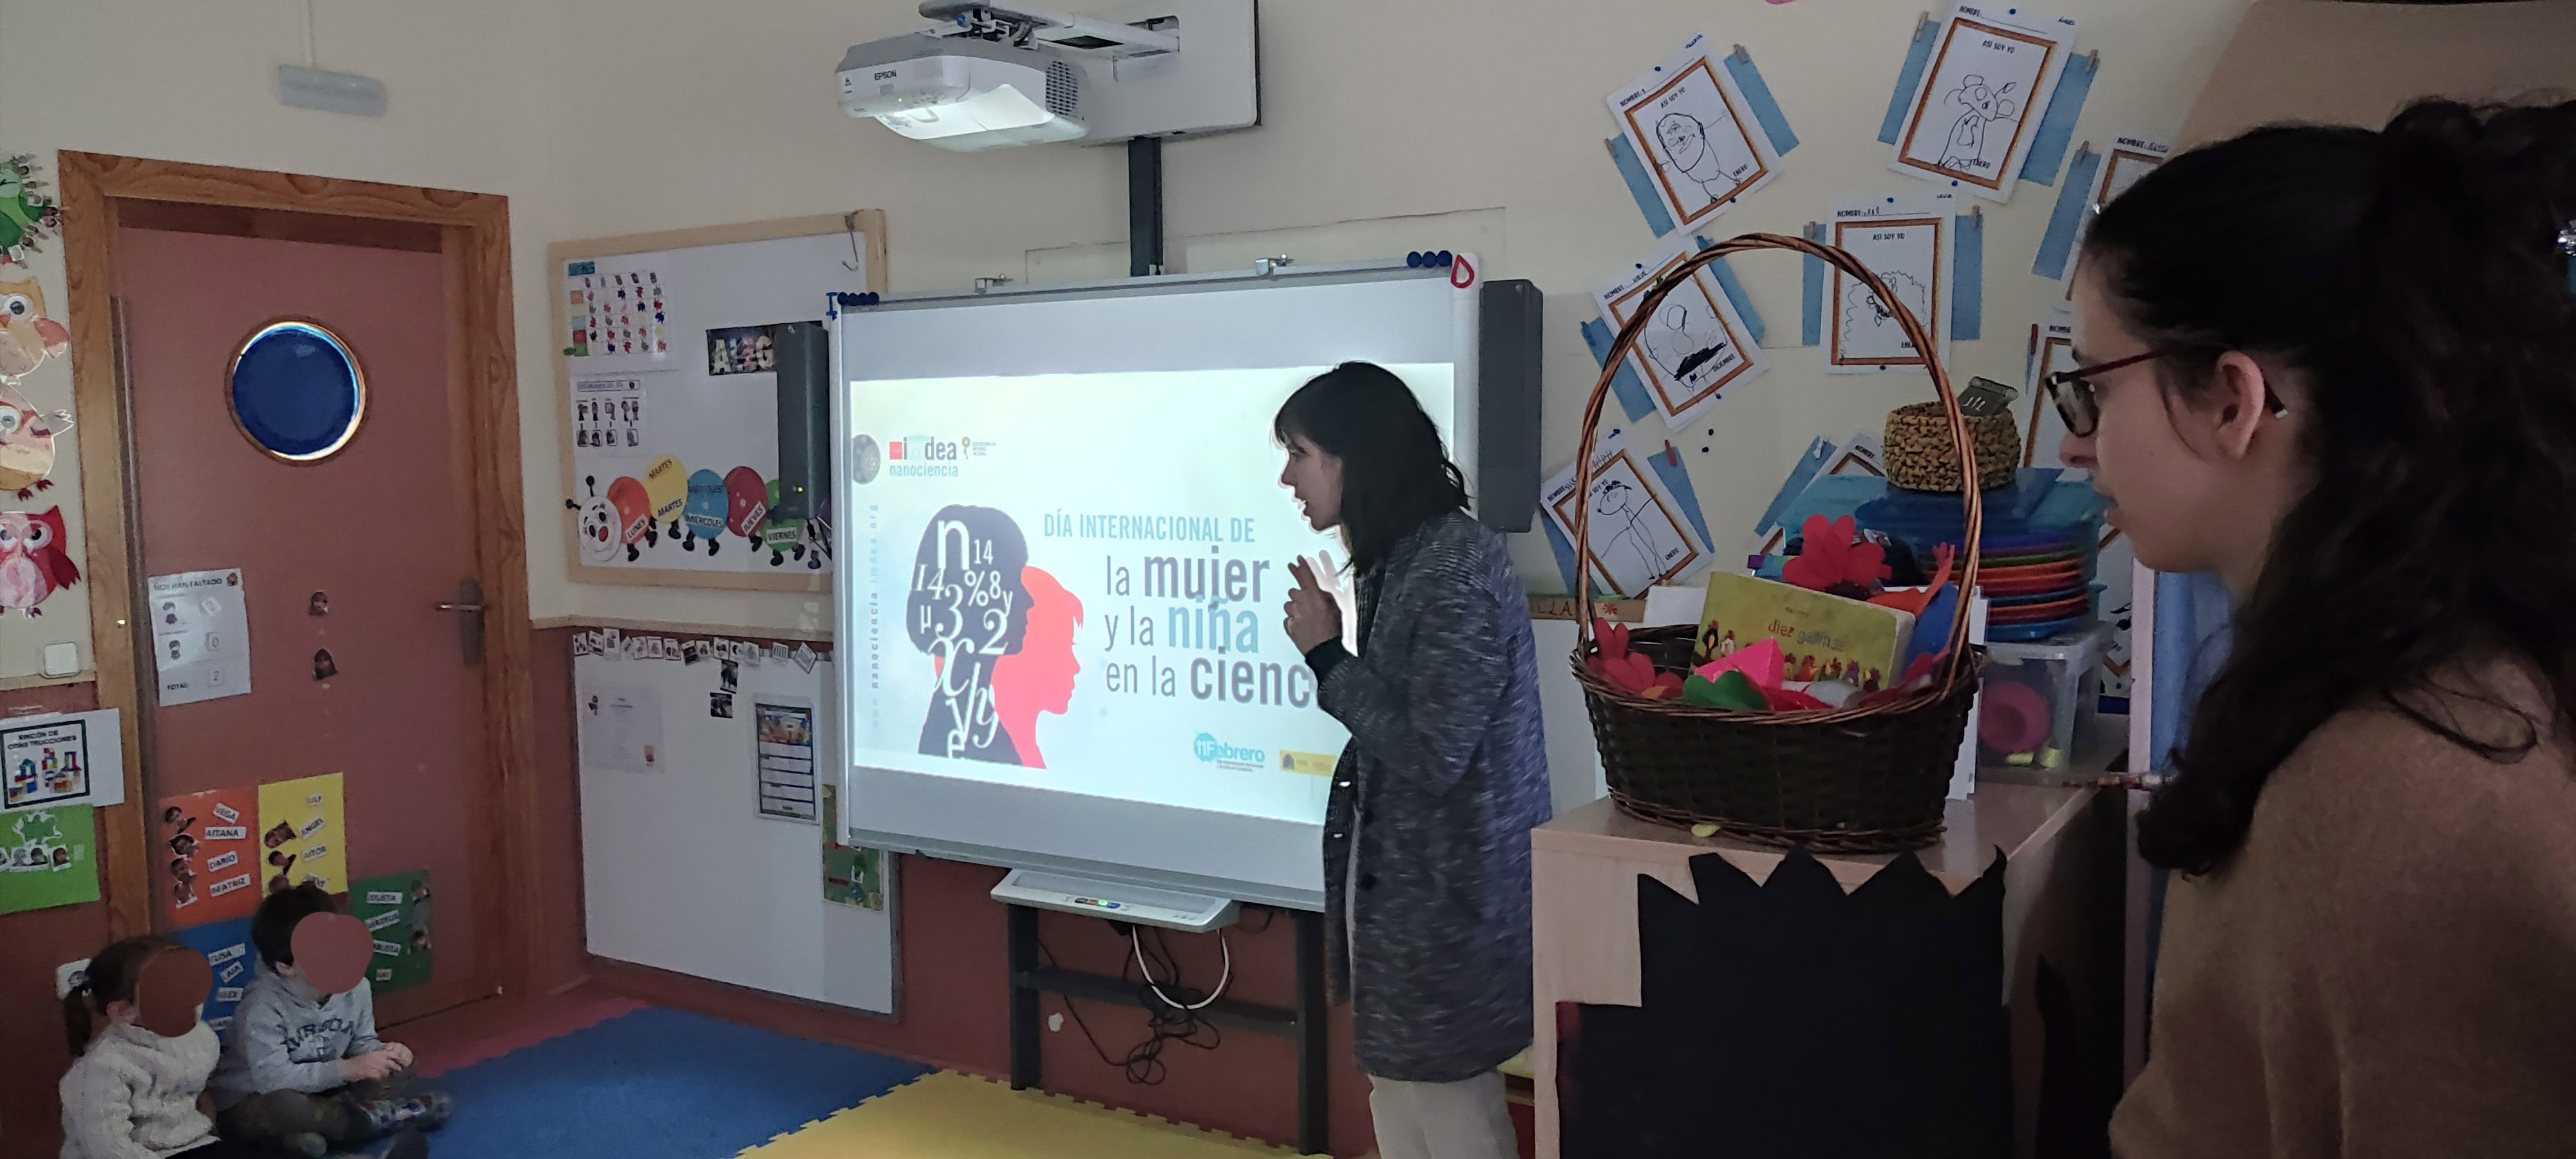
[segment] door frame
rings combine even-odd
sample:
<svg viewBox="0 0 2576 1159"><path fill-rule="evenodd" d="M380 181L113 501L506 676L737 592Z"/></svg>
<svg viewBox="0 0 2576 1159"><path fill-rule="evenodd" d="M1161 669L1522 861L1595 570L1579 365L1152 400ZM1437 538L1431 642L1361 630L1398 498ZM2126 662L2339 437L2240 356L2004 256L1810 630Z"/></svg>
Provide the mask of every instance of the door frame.
<svg viewBox="0 0 2576 1159"><path fill-rule="evenodd" d="M523 993L534 975L539 888L534 723L508 199L502 196L63 150L58 163L75 403L98 704L119 710L126 753L127 804L100 809L99 830L111 937L143 934L154 927L148 811L155 798L138 731L146 704L134 642L134 585L139 564L128 410L115 317L113 245L123 207L154 201L437 227L445 270L450 404L463 407L474 569L485 593L482 762L469 773L469 855L488 868L470 906L478 943L492 949L476 963L478 993Z"/></svg>

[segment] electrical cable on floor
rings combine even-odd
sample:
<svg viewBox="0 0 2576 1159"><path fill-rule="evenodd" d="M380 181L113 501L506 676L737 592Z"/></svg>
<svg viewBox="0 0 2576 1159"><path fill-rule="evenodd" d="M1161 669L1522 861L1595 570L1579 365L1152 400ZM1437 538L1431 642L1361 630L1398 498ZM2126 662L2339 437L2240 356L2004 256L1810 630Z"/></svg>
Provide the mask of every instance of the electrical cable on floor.
<svg viewBox="0 0 2576 1159"><path fill-rule="evenodd" d="M1128 931L1138 969L1144 976L1147 988L1167 1005L1181 1010L1194 1011L1207 1007L1221 996L1230 982L1231 962L1230 948L1221 929L1218 934L1224 956L1221 977L1214 990L1197 1003L1189 1003L1172 997L1163 991L1145 962L1140 939L1134 927L1130 926ZM1158 930L1157 937L1159 943L1162 936Z"/></svg>
<svg viewBox="0 0 2576 1159"><path fill-rule="evenodd" d="M1103 1063L1121 1069L1128 1081L1140 1085L1160 1085L1169 1073L1161 1054L1170 1042L1205 1050L1213 1050L1222 1044L1222 1029L1200 1020L1194 1012L1214 999L1199 1001L1196 992L1177 981L1178 968L1159 946L1154 956L1159 958L1169 986L1168 992L1150 981L1138 993L1138 1003L1148 1013L1149 1035L1121 1056L1110 1055L1081 1014L1077 1003L1069 996L1059 994L1065 1010ZM1136 953L1134 964L1141 969L1146 953L1140 941L1134 940L1132 927L1127 927ZM1041 939L1037 947L1042 961L1052 969L1057 963ZM1120 981L1130 981L1130 961L1122 959ZM1172 996L1199 1003L1195 1007L1172 1001ZM1230 979L1230 946L1226 974ZM1126 926L1113 920L1112 926Z"/></svg>

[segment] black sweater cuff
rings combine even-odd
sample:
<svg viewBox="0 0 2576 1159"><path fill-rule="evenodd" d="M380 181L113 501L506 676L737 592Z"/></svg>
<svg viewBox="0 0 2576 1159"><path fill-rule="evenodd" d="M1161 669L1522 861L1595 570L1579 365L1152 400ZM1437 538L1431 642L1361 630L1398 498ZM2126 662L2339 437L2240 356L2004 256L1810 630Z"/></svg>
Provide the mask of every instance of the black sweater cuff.
<svg viewBox="0 0 2576 1159"><path fill-rule="evenodd" d="M1330 639L1305 652L1305 660L1312 671L1319 687L1325 682L1333 668L1353 658L1339 639Z"/></svg>

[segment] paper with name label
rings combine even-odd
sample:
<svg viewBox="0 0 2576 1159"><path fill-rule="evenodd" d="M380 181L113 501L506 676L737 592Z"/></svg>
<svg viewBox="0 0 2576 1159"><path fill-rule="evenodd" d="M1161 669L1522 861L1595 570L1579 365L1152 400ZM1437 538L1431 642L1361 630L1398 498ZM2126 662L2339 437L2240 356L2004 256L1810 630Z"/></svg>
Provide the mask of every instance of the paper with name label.
<svg viewBox="0 0 2576 1159"><path fill-rule="evenodd" d="M166 707L249 693L251 689L250 659L242 572L238 568L152 576L146 583L158 682L158 704Z"/></svg>
<svg viewBox="0 0 2576 1159"><path fill-rule="evenodd" d="M1714 557L1693 531L1676 498L1646 462L1646 455L1615 434L1597 440L1589 491L1592 507L1587 528L1589 563L1587 574L1596 591L1618 594L1641 594L1652 586L1685 580L1710 566ZM1577 477L1571 463L1551 478L1543 495L1544 515L1559 527L1570 544L1575 541Z"/></svg>
<svg viewBox="0 0 2576 1159"><path fill-rule="evenodd" d="M260 832L256 841L261 863L257 869L265 883L262 893L275 893L302 884L313 883L334 894L346 890L347 836L344 816L342 775L334 773L259 786L258 795Z"/></svg>
<svg viewBox="0 0 2576 1159"><path fill-rule="evenodd" d="M1938 348L1928 355L1946 365L1949 353L1952 261L1955 244L1954 197L1945 194L1848 199L1834 205L1827 242L1852 254L1877 275L1933 337ZM1865 373L1926 366L1928 353L1917 349L1898 322L1896 313L1860 280L1836 268L1827 307L1829 373Z"/></svg>
<svg viewBox="0 0 2576 1159"><path fill-rule="evenodd" d="M2074 20L2041 16L2032 7L1959 3L1949 12L1935 50L1908 107L1891 164L1896 170L1998 202L2009 201L2021 166L2076 40Z"/></svg>
<svg viewBox="0 0 2576 1159"><path fill-rule="evenodd" d="M187 926L251 915L262 895L258 839L258 789L246 785L164 797L154 818L156 842L151 851L158 905L170 926Z"/></svg>

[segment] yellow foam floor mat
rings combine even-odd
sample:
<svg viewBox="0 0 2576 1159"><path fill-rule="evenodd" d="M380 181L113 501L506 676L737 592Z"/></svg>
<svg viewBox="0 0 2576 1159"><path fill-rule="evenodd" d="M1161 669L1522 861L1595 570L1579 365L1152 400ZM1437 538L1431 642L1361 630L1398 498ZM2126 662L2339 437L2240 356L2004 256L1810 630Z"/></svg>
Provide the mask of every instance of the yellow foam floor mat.
<svg viewBox="0 0 2576 1159"><path fill-rule="evenodd" d="M1238 1159L1243 1156L1293 1156L1290 1150L1040 1091L1013 1091L1005 1084L956 1072L939 1071L739 1154L741 1159Z"/></svg>

